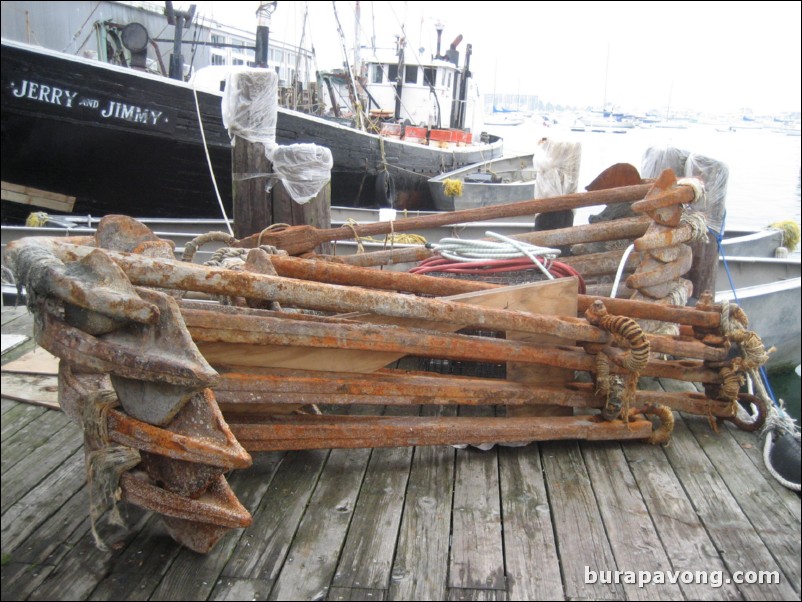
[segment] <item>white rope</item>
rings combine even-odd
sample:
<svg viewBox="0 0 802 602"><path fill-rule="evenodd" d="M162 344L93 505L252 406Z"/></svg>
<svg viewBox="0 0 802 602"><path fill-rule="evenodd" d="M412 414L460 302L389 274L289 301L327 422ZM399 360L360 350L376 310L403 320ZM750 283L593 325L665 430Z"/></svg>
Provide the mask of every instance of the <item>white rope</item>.
<svg viewBox="0 0 802 602"><path fill-rule="evenodd" d="M499 234L488 231L486 235L497 239L500 242L484 240L473 240L454 238L441 239L438 243L432 243L431 248L445 258L457 262L469 262L494 260L513 259L527 257L550 279L554 278L538 258L540 256L551 260L560 254L560 250L546 247L542 247L515 240Z"/></svg>
<svg viewBox="0 0 802 602"><path fill-rule="evenodd" d="M634 249L634 243L628 246L623 255L618 267L612 289L610 296L612 298L616 297L618 288L622 277L625 266L629 256Z"/></svg>
<svg viewBox="0 0 802 602"><path fill-rule="evenodd" d="M698 178L692 177L688 177L684 178L680 178L677 182L677 185L692 187L694 194L694 199L690 202L695 203L704 198L705 192L704 184Z"/></svg>
<svg viewBox="0 0 802 602"><path fill-rule="evenodd" d="M193 92L196 112L206 158L213 186L218 202L221 211L226 225L231 235L234 235L232 227L226 213L223 203L216 180L211 160L200 110L197 92L193 79Z"/></svg>
<svg viewBox="0 0 802 602"><path fill-rule="evenodd" d="M771 475L782 485L787 488L798 492L802 489L802 485L786 479L778 473L771 463L771 454L774 444L774 432L780 436L788 433L799 442L801 435L795 420L786 412L781 399L778 406L772 403L759 372L754 369L748 371L747 383L750 394L754 389L757 395L766 402L767 410L767 417L760 436L765 438L763 453L764 464Z"/></svg>

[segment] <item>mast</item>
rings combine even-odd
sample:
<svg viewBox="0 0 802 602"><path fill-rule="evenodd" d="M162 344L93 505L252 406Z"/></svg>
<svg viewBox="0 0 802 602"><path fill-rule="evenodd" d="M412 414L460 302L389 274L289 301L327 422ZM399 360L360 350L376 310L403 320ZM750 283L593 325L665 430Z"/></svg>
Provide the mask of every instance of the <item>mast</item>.
<svg viewBox="0 0 802 602"><path fill-rule="evenodd" d="M277 0L269 2L260 2L260 5L256 12L257 16L256 42L255 53L255 62L258 68L268 68L269 28L273 12L275 12L277 5Z"/></svg>
<svg viewBox="0 0 802 602"><path fill-rule="evenodd" d="M363 117L363 109L359 98L355 79L350 65L348 59L347 51L345 45L345 38L339 18L335 0L332 1L334 14L337 25L338 34L340 39L349 83L349 94L354 112L355 124L356 128L365 131L365 125Z"/></svg>
<svg viewBox="0 0 802 602"><path fill-rule="evenodd" d="M406 40L404 35L398 39L398 63L396 85L394 115L394 120L399 121L401 117L402 99L402 93L405 67L404 62L404 49Z"/></svg>
<svg viewBox="0 0 802 602"><path fill-rule="evenodd" d="M356 0L355 5L355 19L354 42L354 79L360 82L361 70L360 35L361 21L361 4L359 0Z"/></svg>
<svg viewBox="0 0 802 602"><path fill-rule="evenodd" d="M181 52L182 40L184 28L189 26L192 22L196 9L196 5L192 4L188 11L175 10L171 1L167 1L165 10L169 24L174 26L175 30L174 35L174 50L170 57L169 76L172 79L183 80L183 68L184 64Z"/></svg>
<svg viewBox="0 0 802 602"><path fill-rule="evenodd" d="M608 78L609 66L610 48L610 44L608 41L606 58L605 75L604 92L602 112L603 116L606 116L607 110L607 92Z"/></svg>

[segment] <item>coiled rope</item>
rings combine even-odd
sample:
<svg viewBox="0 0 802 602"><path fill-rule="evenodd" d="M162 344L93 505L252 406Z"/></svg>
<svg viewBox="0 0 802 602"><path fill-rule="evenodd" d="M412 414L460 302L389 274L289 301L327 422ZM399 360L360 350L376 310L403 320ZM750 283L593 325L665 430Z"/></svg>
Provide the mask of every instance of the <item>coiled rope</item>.
<svg viewBox="0 0 802 602"><path fill-rule="evenodd" d="M554 260L561 252L557 249L537 246L488 231L486 235L497 240L474 240L454 238L448 238L426 245L438 254L424 261L410 270L411 273L422 274L433 272L441 272L457 274L484 275L525 270L535 266L549 279L560 277L576 277L579 281L580 294L585 292L585 284L580 274L570 266Z"/></svg>

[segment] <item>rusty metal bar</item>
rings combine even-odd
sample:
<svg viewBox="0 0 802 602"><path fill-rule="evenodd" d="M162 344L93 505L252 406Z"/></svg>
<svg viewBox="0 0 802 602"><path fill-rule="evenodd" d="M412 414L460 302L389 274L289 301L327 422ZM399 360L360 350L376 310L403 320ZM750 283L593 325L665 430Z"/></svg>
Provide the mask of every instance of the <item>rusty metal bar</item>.
<svg viewBox="0 0 802 602"><path fill-rule="evenodd" d="M437 299L415 298L379 291L289 279L285 278L188 264L176 261L117 252L105 251L125 272L132 283L143 286L181 290L191 290L213 294L270 300L289 305L321 310L344 312L367 312L396 317L411 318L473 326L502 331L516 331L556 336L563 339L605 343L611 339L608 334L589 325L580 318L549 316L498 309L482 308L461 303ZM51 244L54 252L64 261L75 261L93 250L85 247L63 245L52 239L39 239L39 244ZM31 239L22 239L30 244Z"/></svg>
<svg viewBox="0 0 802 602"><path fill-rule="evenodd" d="M687 224L681 224L675 228L664 226L654 222L643 235L634 242L635 250L640 252L655 249L670 247L691 241L694 235L692 227Z"/></svg>
<svg viewBox="0 0 802 602"><path fill-rule="evenodd" d="M299 321L267 317L259 318L228 316L223 325L214 312L186 311L184 317L200 351L210 358L212 363L225 364L225 360L215 361L214 356L222 357L238 349L258 361L259 351L266 345L271 345L392 352L404 355L488 362L516 361L541 364L578 370L595 371L595 362L592 356L577 348L549 346L541 344L458 334L445 334L400 326ZM700 364L685 359L681 364L652 360L641 374L704 382L719 382L718 372L705 370ZM727 355L725 350L710 348L706 353L721 358ZM214 346L220 343L227 344L228 350ZM692 347L695 342L689 341L687 346Z"/></svg>
<svg viewBox="0 0 802 602"><path fill-rule="evenodd" d="M595 300L601 300L610 313L618 315L626 315L633 318L658 320L668 322L708 328L718 328L720 324L720 313L699 310L689 307L661 304L660 303L586 295L578 295L578 312L583 313L592 305Z"/></svg>
<svg viewBox="0 0 802 602"><path fill-rule="evenodd" d="M550 247L571 245L580 243L599 242L623 239L635 239L643 235L653 222L645 217L634 217L583 225L578 225L570 228L515 234L511 238L537 245ZM366 267L416 262L426 259L434 255L433 251L423 246L410 247L351 255L336 256L337 262Z"/></svg>
<svg viewBox="0 0 802 602"><path fill-rule="evenodd" d="M204 292L270 299L293 304L307 296L312 307L337 311L372 311L386 315L439 320L449 320L452 316L438 305L450 302L427 299L409 299L374 291L358 291L340 286L293 281L269 276L246 274L170 261L114 252L107 252L113 260L121 266L135 283L150 286L199 290ZM610 305L610 311L648 319L662 319L703 327L717 326L719 314L688 309L681 310L651 303L620 300L606 300ZM588 326L581 320L570 322L571 318L555 318L539 319L531 314L523 314L501 310L482 310L461 304L451 303L448 308L456 306L475 317L506 313L517 323L512 326L495 324L498 329L537 332L531 324L524 327L520 322L529 319L560 326L569 320L568 332L549 333L571 340L581 340L589 335ZM73 261L85 256L93 250L89 247L65 245L58 239L23 239L8 244L7 257L12 265L17 251L25 244L48 247L63 260ZM481 283L473 283L477 291L491 286ZM607 340L606 334L597 331L596 337ZM580 305L589 305L587 301L580 295ZM471 323L465 317L453 320ZM453 287L468 288L465 283ZM494 328L489 322L485 327Z"/></svg>
<svg viewBox="0 0 802 602"><path fill-rule="evenodd" d="M37 340L40 345L55 355L77 366L99 372L112 372L123 377L138 380L162 382L201 389L210 386L215 382L217 375L208 365L200 366L197 363L174 357L169 354L143 356L141 349L125 348L92 336L61 321L49 312L42 310L44 326Z"/></svg>
<svg viewBox="0 0 802 602"><path fill-rule="evenodd" d="M582 243L599 242L623 239L633 239L643 235L647 230L652 221L645 217L634 217L617 220L600 222L593 224L574 226L570 228L517 234L511 237L512 238L540 246L557 247Z"/></svg>
<svg viewBox="0 0 802 602"><path fill-rule="evenodd" d="M583 408L601 408L605 402L594 394L594 384L570 383L564 386L537 385L533 386L497 379L383 370L369 374L338 373L336 391L332 391L331 372L277 369L265 369L255 371L223 373L215 390L218 403L229 420L239 420L237 414L256 414L269 413L273 404L299 404L322 403L336 405L362 404L371 405L507 405L512 406L545 404ZM733 413L730 403L710 399L700 392L679 392L636 391L635 403L639 406L661 404L676 410L695 414L728 417Z"/></svg>
<svg viewBox="0 0 802 602"><path fill-rule="evenodd" d="M615 188L512 203L403 219L392 222L376 222L368 224L320 230L307 226L292 227L281 231L269 231L256 234L239 241L238 246L249 248L261 244L273 245L294 255L313 250L319 243L336 240L350 239L356 236L369 236L422 229L465 222L483 221L500 218L557 211L599 205L642 200L652 187L651 183ZM690 202L694 193L681 186L675 193Z"/></svg>
<svg viewBox="0 0 802 602"><path fill-rule="evenodd" d="M304 280L349 286L353 285L393 291L402 291L439 296L446 296L489 289L498 288L498 285L452 278L443 278L398 272L378 270L326 261L312 260L274 255L271 260L279 276Z"/></svg>
<svg viewBox="0 0 802 602"><path fill-rule="evenodd" d="M693 258L691 248L686 245L682 245L678 258L674 261L665 263L651 257L647 257L640 263L638 271L627 278L626 283L629 288L636 289L652 286L675 280L688 272L691 268Z"/></svg>
<svg viewBox="0 0 802 602"><path fill-rule="evenodd" d="M495 344L503 348L506 344L513 350L515 342L476 336L438 333L422 329L391 325L378 325L329 321L292 320L292 315L278 318L274 315L254 316L228 316L223 324L215 312L190 309L185 309L183 313L186 324L197 343L225 342L257 345L263 344L388 351L432 357L444 357L432 354L455 345L465 346L461 349L449 349L449 353L467 353L471 346L486 344L488 351ZM708 361L725 361L727 354L727 349L709 347L698 341L658 335L648 335L653 351L681 357L701 359ZM534 362L550 364L547 352L542 359ZM518 361L501 356L495 361ZM483 360L480 356L473 358L454 358ZM539 348L534 343L524 347Z"/></svg>
<svg viewBox="0 0 802 602"><path fill-rule="evenodd" d="M365 267L388 266L399 264L412 263L424 260L433 256L434 252L430 249L422 245L398 248L380 251L352 254L348 255L326 256L317 256L318 259L330 260L338 263L355 266Z"/></svg>
<svg viewBox="0 0 802 602"><path fill-rule="evenodd" d="M349 416L294 416L265 418L262 424L231 423L232 432L249 452L306 449L392 447L401 446L497 443L570 439L600 440L649 439L653 430L649 420L639 419L627 424L622 421L607 422L591 416L551 417L480 418L459 417L447 418Z"/></svg>
<svg viewBox="0 0 802 602"><path fill-rule="evenodd" d="M621 261L624 251L615 250L613 251L564 257L558 258L558 261L571 266L585 278L602 275L611 274L615 274ZM629 255L624 269L626 273L636 269L641 262L640 255L634 253Z"/></svg>
<svg viewBox="0 0 802 602"><path fill-rule="evenodd" d="M529 386L500 379L487 379L419 372L411 373L389 370L382 370L367 374L337 372L336 387L332 388L332 372L278 369L264 369L250 372L224 372L215 390L217 401L224 413L259 413L258 406L265 404L307 404L311 403L393 405L445 404L484 405L502 404L507 405L548 404L577 407L601 407L602 403L584 391L580 392L562 387L550 386Z"/></svg>
<svg viewBox="0 0 802 602"><path fill-rule="evenodd" d="M304 259L292 257L272 256L273 263L280 276L292 278L345 285L351 285L440 296L446 296L497 288L502 285L481 282L396 272L382 271L332 262ZM659 320L709 328L718 328L720 317L718 313L698 310L692 308L666 305L649 302L578 295L580 314L584 312L596 299L602 300L611 313L627 315L634 318ZM613 252L620 259L621 252Z"/></svg>
<svg viewBox="0 0 802 602"><path fill-rule="evenodd" d="M237 453L228 446L219 445L213 438L182 435L142 422L116 410L110 410L108 416L108 428L110 439L116 443L174 459L188 462L220 466L227 470L247 468L253 463L247 454Z"/></svg>

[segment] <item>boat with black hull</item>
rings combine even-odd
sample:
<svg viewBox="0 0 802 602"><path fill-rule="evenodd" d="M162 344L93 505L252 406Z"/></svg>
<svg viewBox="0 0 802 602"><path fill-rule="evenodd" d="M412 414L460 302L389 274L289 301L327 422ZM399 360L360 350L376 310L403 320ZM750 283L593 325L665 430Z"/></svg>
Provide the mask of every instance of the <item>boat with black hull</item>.
<svg viewBox="0 0 802 602"><path fill-rule="evenodd" d="M194 84L136 69L2 39L2 180L13 185L75 197L74 213L98 215L121 213L151 217L220 218L221 211L212 176L227 214L231 216L231 144L222 120L220 78L201 77L202 69L195 75ZM431 127L382 121L383 109L374 115L374 130L360 129L299 111L278 108L276 139L277 144L316 143L333 151L332 203L349 206L390 206L401 209L433 209L427 178L504 153L500 137L472 135L451 126L446 114ZM456 64L435 56L432 69L414 68L418 83L407 82L405 93L418 93L434 73L453 90L459 71ZM31 209L3 201L3 221L22 218ZM382 83L370 78L376 86L389 86L390 63L382 62L368 68L385 75ZM404 70L411 78L412 68Z"/></svg>
<svg viewBox="0 0 802 602"><path fill-rule="evenodd" d="M219 95L198 91L185 82L6 40L2 40L2 181L76 197L74 213L100 215L112 212L129 212L151 216L220 217L220 211L211 181L200 128L203 123L206 144L218 186L230 208L231 172L230 137L222 126ZM3 220L11 218L15 204L3 202ZM27 215L29 207L17 209Z"/></svg>

